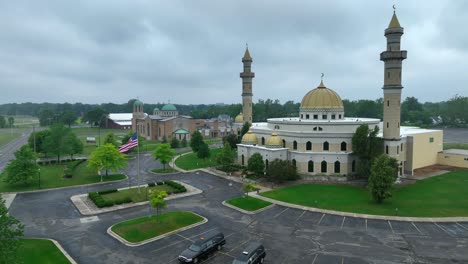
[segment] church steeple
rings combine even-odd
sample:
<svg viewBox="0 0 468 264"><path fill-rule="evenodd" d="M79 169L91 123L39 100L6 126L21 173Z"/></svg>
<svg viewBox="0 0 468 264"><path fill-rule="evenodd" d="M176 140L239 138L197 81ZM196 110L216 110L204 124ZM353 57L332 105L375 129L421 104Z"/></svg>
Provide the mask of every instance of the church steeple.
<svg viewBox="0 0 468 264"><path fill-rule="evenodd" d="M240 78L242 78L242 89L243 107L242 111L244 122L252 123L252 99L253 95L252 90L252 80L255 76L254 72L251 71L251 63L253 61L247 46L242 60L243 64L243 72L240 73Z"/></svg>

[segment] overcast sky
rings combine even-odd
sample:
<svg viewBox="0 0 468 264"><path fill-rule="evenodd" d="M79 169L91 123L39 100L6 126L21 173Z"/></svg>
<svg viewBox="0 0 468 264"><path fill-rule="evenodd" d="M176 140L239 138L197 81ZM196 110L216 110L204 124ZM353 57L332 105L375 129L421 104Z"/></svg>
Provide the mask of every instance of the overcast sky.
<svg viewBox="0 0 468 264"><path fill-rule="evenodd" d="M384 62L379 61L379 55L385 48L384 30L388 25L393 12L392 5L396 2L398 19L405 30L402 40L402 49L408 50L408 58L403 65L403 97L414 96L423 102L447 100L457 94L466 96L468 79L468 0L425 1L415 0L395 1L385 0L335 0L331 1L291 0L286 1L216 0L179 1L137 0L42 1L0 0L0 103L45 102L122 103L137 97L146 103L170 102L180 104L241 103L241 61L247 41L253 60L253 70L256 75L253 85L254 100L272 98L284 102L289 100L298 101L310 90L318 86L323 71L325 86L335 90L344 99L375 99L382 96Z"/></svg>

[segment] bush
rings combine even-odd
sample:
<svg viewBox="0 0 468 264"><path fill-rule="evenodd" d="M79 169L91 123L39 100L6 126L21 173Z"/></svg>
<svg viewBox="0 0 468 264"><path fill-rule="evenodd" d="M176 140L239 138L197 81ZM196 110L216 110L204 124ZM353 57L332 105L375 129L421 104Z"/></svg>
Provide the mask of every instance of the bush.
<svg viewBox="0 0 468 264"><path fill-rule="evenodd" d="M164 183L164 181L159 181L158 180L157 185L163 185Z"/></svg>
<svg viewBox="0 0 468 264"><path fill-rule="evenodd" d="M180 193L185 192L188 190L183 185L173 181L165 181L165 185L166 184L174 189L174 192L172 193ZM169 195L169 192L168 193Z"/></svg>
<svg viewBox="0 0 468 264"><path fill-rule="evenodd" d="M132 200L130 197L125 197L120 199L112 200L105 200L101 195L99 192L92 192L88 193L88 196L94 203L98 208L109 207L114 206L112 205L117 205L125 203L129 203L133 201Z"/></svg>
<svg viewBox="0 0 468 264"><path fill-rule="evenodd" d="M101 195L105 194L117 192L119 191L116 189L109 189L107 190L100 191L97 193Z"/></svg>
<svg viewBox="0 0 468 264"><path fill-rule="evenodd" d="M157 185L153 182L152 183L148 183L147 186L149 187L153 187Z"/></svg>

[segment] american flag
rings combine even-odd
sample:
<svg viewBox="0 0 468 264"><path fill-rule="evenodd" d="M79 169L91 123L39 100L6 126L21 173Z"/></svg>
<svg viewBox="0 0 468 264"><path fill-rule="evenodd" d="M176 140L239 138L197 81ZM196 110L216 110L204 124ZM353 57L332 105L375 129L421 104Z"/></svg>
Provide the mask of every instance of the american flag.
<svg viewBox="0 0 468 264"><path fill-rule="evenodd" d="M122 153L126 153L132 149L138 146L138 137L136 131L128 141L127 143L120 146L119 147L119 152Z"/></svg>

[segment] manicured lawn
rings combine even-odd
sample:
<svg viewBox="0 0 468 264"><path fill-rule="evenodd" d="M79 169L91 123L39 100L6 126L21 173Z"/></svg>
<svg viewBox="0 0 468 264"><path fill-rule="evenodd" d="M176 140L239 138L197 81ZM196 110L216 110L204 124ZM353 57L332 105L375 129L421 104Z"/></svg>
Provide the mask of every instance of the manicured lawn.
<svg viewBox="0 0 468 264"><path fill-rule="evenodd" d="M138 242L146 240L178 229L187 226L203 221L203 218L190 212L180 211L175 212L169 212L160 214L159 216L143 217L130 220L119 223L112 227L112 231L114 232L129 242Z"/></svg>
<svg viewBox="0 0 468 264"><path fill-rule="evenodd" d="M443 146L444 151L446 149L463 149L468 150L468 143L444 143Z"/></svg>
<svg viewBox="0 0 468 264"><path fill-rule="evenodd" d="M21 263L28 264L55 264L70 263L66 257L62 253L55 245L52 241L43 239L21 239L22 244L19 250L19 259Z"/></svg>
<svg viewBox="0 0 468 264"><path fill-rule="evenodd" d="M196 153L191 153L181 157L176 160L176 166L185 170L191 170L201 168L212 167L217 165L215 159L216 155L223 149L219 148L221 149L210 149L210 158L206 159L200 159L198 158Z"/></svg>
<svg viewBox="0 0 468 264"><path fill-rule="evenodd" d="M0 130L0 147L1 147L7 144L17 138L20 137L21 134L16 132L12 133L6 130L2 130L1 132Z"/></svg>
<svg viewBox="0 0 468 264"><path fill-rule="evenodd" d="M178 171L172 168L168 167L167 168L163 169L165 168L155 169L151 170L152 172L157 173L173 173Z"/></svg>
<svg viewBox="0 0 468 264"><path fill-rule="evenodd" d="M40 179L41 189L44 189L61 187L95 183L100 182L100 176L94 171L86 167L87 162L80 164L74 171L73 177L69 178L64 178L65 161L60 165L47 165L41 166L41 172ZM35 190L38 189L38 175L35 176L32 182L28 185L17 184L13 185L6 184L3 180L4 174L0 174L0 192L25 191ZM124 179L127 177L121 174L114 174L107 176L103 176L103 181L112 181Z"/></svg>
<svg viewBox="0 0 468 264"><path fill-rule="evenodd" d="M441 217L468 216L468 170L461 170L419 181L413 184L393 189L393 197L389 199L385 200L383 204L377 204L371 200L369 192L364 188L345 185L323 184L305 184L292 186L262 193L263 196L282 201L301 205L333 210L358 213L380 215L391 215L421 217ZM399 210L396 214L396 208Z"/></svg>
<svg viewBox="0 0 468 264"><path fill-rule="evenodd" d="M272 204L271 203L266 201L261 200L253 197L247 196L243 197L238 197L225 201L229 204L237 207L247 211L255 211L268 206Z"/></svg>
<svg viewBox="0 0 468 264"><path fill-rule="evenodd" d="M142 202L148 200L148 189L151 190L156 190L170 192L174 192L175 190L171 187L165 184L163 185L157 185L153 187L144 187L127 189L116 192L100 195L106 200L116 200L121 199L126 197L130 197L134 203Z"/></svg>

